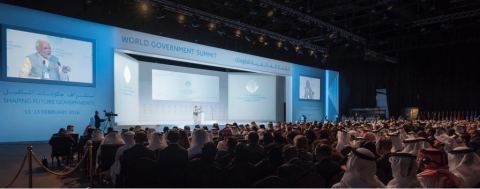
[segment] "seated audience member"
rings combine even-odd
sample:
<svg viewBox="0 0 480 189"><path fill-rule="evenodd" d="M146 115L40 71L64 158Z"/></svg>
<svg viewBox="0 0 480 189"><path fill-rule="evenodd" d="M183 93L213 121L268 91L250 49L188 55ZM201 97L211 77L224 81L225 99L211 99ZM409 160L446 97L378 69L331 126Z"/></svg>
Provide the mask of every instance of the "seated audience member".
<svg viewBox="0 0 480 189"><path fill-rule="evenodd" d="M419 137L420 138L408 138L404 140L403 139L404 146L404 150L403 148L402 152L407 153L413 154L414 155L418 155L420 151L420 150L425 149L430 147L430 144L425 140L427 139L423 138Z"/></svg>
<svg viewBox="0 0 480 189"><path fill-rule="evenodd" d="M143 132L137 132L134 137L135 145L129 149L125 150L120 158L121 166L121 178L123 179L123 183L122 187L154 187L156 178L155 159L154 152L148 149L146 146L148 144L148 140L147 135Z"/></svg>
<svg viewBox="0 0 480 189"><path fill-rule="evenodd" d="M392 147L392 143L391 140L385 137L380 137L380 139L377 144L377 152L379 156L377 160L377 172L376 174L379 180L386 184L393 178L392 173L391 167L389 159L391 153L390 152Z"/></svg>
<svg viewBox="0 0 480 189"><path fill-rule="evenodd" d="M66 158L68 161L71 157L72 149L75 142L73 138L69 135L68 135L66 130L64 128L60 128L62 129L59 129L58 133L53 134L49 141L49 144L52 148L51 155L52 159L52 163L54 161L53 157L57 159L57 166L60 166L60 160Z"/></svg>
<svg viewBox="0 0 480 189"><path fill-rule="evenodd" d="M68 134L76 134L74 130L74 125L67 125L66 132Z"/></svg>
<svg viewBox="0 0 480 189"><path fill-rule="evenodd" d="M161 150L162 150L167 147L167 143L162 134L158 133L153 133L149 145L147 146L150 150L154 151L158 149Z"/></svg>
<svg viewBox="0 0 480 189"><path fill-rule="evenodd" d="M190 147L189 137L186 131L184 130L179 130L179 139L178 143L182 148L187 149Z"/></svg>
<svg viewBox="0 0 480 189"><path fill-rule="evenodd" d="M478 178L480 171L480 158L471 148L465 147L457 147L448 153L448 161L449 169L453 174L462 179L461 185L458 187L467 188L476 188L480 187L480 179Z"/></svg>
<svg viewBox="0 0 480 189"><path fill-rule="evenodd" d="M215 157L217 150L215 146L212 142L207 142L202 149L202 153L199 158L195 158L191 160L188 164L186 178L188 179L187 186L190 187L202 187L200 188L209 187L219 187L224 185L221 183L222 179L221 169L216 165L215 161Z"/></svg>
<svg viewBox="0 0 480 189"><path fill-rule="evenodd" d="M325 182L325 187L332 187L332 186L337 175L341 173L341 168L338 162L332 160L332 149L329 145L323 144L318 144L315 149L315 157L317 161L315 164L316 170L316 172L324 178L326 183Z"/></svg>
<svg viewBox="0 0 480 189"><path fill-rule="evenodd" d="M416 156L408 153L391 153L389 160L390 161L393 179L388 182L387 187L390 188L422 188L421 184L417 177L416 173L418 168L416 161Z"/></svg>
<svg viewBox="0 0 480 189"><path fill-rule="evenodd" d="M103 132L99 129L95 129L92 134L91 140L94 142L100 142L104 140L104 136Z"/></svg>
<svg viewBox="0 0 480 189"><path fill-rule="evenodd" d="M259 136L255 131L251 131L248 135L248 146L247 148L249 152L249 162L253 164L256 164L263 159L265 155L265 151L263 147L259 145Z"/></svg>
<svg viewBox="0 0 480 189"><path fill-rule="evenodd" d="M190 159L196 156L201 154L202 149L204 145L204 144L208 142L208 133L203 129L195 129L192 133L192 140L190 146L190 148L188 148L188 158Z"/></svg>
<svg viewBox="0 0 480 189"><path fill-rule="evenodd" d="M440 188L459 187L461 183L461 179L460 179L449 171L448 166L447 154L443 151L433 148L427 148L420 151L418 160L420 161L420 165L422 172L416 175L419 179L422 186L426 188Z"/></svg>
<svg viewBox="0 0 480 189"><path fill-rule="evenodd" d="M392 145L391 152L400 152L403 148L402 142L399 135L401 133L397 132L390 132L386 135L390 138Z"/></svg>
<svg viewBox="0 0 480 189"><path fill-rule="evenodd" d="M294 139L294 145L296 148L298 155L298 156L301 160L308 161L313 161L313 155L307 150L309 150L308 141L306 137L302 135L296 135Z"/></svg>
<svg viewBox="0 0 480 189"><path fill-rule="evenodd" d="M220 140L217 145L218 152L219 151L228 151L228 142L230 139L230 138L232 135L231 129L227 127L225 127L225 128L219 131L219 136Z"/></svg>
<svg viewBox="0 0 480 189"><path fill-rule="evenodd" d="M122 133L122 137L125 143L126 144L118 148L116 153L115 156L115 161L110 170L110 174L112 181L116 186L117 183L116 181L117 175L121 174L120 173L121 166L120 165L120 158L123 154L125 150L129 149L135 145L135 141L134 139L135 133L132 131L129 131Z"/></svg>
<svg viewBox="0 0 480 189"><path fill-rule="evenodd" d="M336 149L339 153L340 152L347 146L350 146L349 136L348 132L343 129L341 129L337 131L337 142Z"/></svg>
<svg viewBox="0 0 480 189"><path fill-rule="evenodd" d="M225 187L238 187L243 188L252 187L257 178L256 171L255 167L249 161L249 151L247 145L244 143L240 143L235 146L234 157L231 163L227 167L224 175Z"/></svg>
<svg viewBox="0 0 480 189"><path fill-rule="evenodd" d="M100 145L124 145L125 143L121 136L118 132L114 131L106 135L105 139L102 141ZM97 151L97 157L99 157L101 154L101 146ZM96 159L98 160L98 158Z"/></svg>
<svg viewBox="0 0 480 189"><path fill-rule="evenodd" d="M184 180L186 173L186 166L188 162L188 152L182 147L178 144L179 136L180 138L178 131L172 130L166 133L168 146L164 149L155 151L157 158L157 170L161 170L158 175L158 179L159 183L158 187L184 187L186 184Z"/></svg>
<svg viewBox="0 0 480 189"><path fill-rule="evenodd" d="M353 188L357 187L362 188L383 188L386 186L375 176L376 170L376 161L374 153L369 150L365 148L358 148L353 150L349 158L348 159L346 171L343 176L339 183L334 184L332 188Z"/></svg>

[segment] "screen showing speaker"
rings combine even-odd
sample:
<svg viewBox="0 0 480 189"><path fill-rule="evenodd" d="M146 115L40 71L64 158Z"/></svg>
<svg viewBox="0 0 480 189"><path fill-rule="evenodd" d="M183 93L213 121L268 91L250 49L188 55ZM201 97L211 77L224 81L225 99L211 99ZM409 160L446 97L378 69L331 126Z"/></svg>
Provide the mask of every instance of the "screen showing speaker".
<svg viewBox="0 0 480 189"><path fill-rule="evenodd" d="M4 28L5 36L4 44L5 52L6 66L4 66L2 77L9 79L39 82L62 83L69 83L94 84L94 60L93 55L94 45L93 41L82 39L78 39L71 37L66 37L38 32L33 32L11 28Z"/></svg>
<svg viewBox="0 0 480 189"><path fill-rule="evenodd" d="M302 76L300 76L299 94L299 98L303 100L320 100L320 79L318 78Z"/></svg>

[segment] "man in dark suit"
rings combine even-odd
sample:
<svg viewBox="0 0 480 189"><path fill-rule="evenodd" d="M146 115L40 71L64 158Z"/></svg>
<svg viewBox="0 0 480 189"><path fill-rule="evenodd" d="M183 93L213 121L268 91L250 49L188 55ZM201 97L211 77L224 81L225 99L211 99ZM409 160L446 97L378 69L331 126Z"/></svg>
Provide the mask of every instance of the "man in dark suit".
<svg viewBox="0 0 480 189"><path fill-rule="evenodd" d="M104 122L105 120L106 119L101 119L99 116L99 112L97 111L95 111L95 117L94 115L95 124L95 128L98 129L100 128L101 122Z"/></svg>
<svg viewBox="0 0 480 189"><path fill-rule="evenodd" d="M121 170L120 174L124 184L119 187L136 187L140 188L149 187L155 187L155 159L154 152L148 149L146 146L148 143L148 139L146 134L142 132L139 132L135 134L134 138L136 145L127 150L125 150L123 154L120 158L121 166Z"/></svg>
<svg viewBox="0 0 480 189"><path fill-rule="evenodd" d="M182 147L178 144L179 136L178 131L170 130L167 134L167 139L168 147L162 150L157 150L155 151L157 158L157 170L161 170L159 175L159 187L184 187L186 183L184 184L186 172L186 166L188 162L188 154L187 150Z"/></svg>

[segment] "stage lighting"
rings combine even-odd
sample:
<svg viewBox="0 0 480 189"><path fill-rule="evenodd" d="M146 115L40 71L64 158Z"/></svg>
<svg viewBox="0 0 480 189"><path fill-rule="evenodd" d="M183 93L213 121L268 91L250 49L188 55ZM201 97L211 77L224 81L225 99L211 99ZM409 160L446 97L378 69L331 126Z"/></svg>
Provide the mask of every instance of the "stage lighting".
<svg viewBox="0 0 480 189"><path fill-rule="evenodd" d="M259 37L258 40L260 43L264 43L265 41L265 37L263 35Z"/></svg>
<svg viewBox="0 0 480 189"><path fill-rule="evenodd" d="M210 23L209 22L207 26L208 30L213 31L216 29L217 25L215 23L211 22Z"/></svg>
<svg viewBox="0 0 480 189"><path fill-rule="evenodd" d="M295 46L294 50L296 51L294 52L299 52L301 50L300 46L296 45L298 46Z"/></svg>
<svg viewBox="0 0 480 189"><path fill-rule="evenodd" d="M148 2L146 1L140 1L139 4L140 2L139 7L140 11L145 14L146 13L150 10L149 9Z"/></svg>
<svg viewBox="0 0 480 189"><path fill-rule="evenodd" d="M312 48L310 51L309 49L309 55L312 56L316 53L315 52Z"/></svg>
<svg viewBox="0 0 480 189"><path fill-rule="evenodd" d="M272 9L267 12L267 17L272 17L274 15L275 11L276 10Z"/></svg>
<svg viewBox="0 0 480 189"><path fill-rule="evenodd" d="M178 14L177 17L177 22L180 24L184 24L186 21L186 16L182 14Z"/></svg>
<svg viewBox="0 0 480 189"><path fill-rule="evenodd" d="M264 46L268 46L268 42L265 41L263 44Z"/></svg>
<svg viewBox="0 0 480 189"><path fill-rule="evenodd" d="M236 29L234 32L235 37L241 37L242 33L243 32L239 29Z"/></svg>
<svg viewBox="0 0 480 189"><path fill-rule="evenodd" d="M281 41L277 41L276 46L278 47L276 48L281 48L283 46L283 42Z"/></svg>

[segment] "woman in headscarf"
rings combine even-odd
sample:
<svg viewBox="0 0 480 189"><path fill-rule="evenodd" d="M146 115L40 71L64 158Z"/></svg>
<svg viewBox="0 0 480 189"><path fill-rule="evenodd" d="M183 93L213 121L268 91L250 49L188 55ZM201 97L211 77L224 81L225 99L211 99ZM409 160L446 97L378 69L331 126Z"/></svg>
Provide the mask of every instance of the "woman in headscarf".
<svg viewBox="0 0 480 189"><path fill-rule="evenodd" d="M443 151L439 150L435 148L429 148L420 150L418 161L420 162L419 166L422 171L421 173L417 174L417 176L422 186L426 188L444 188L457 187L461 186L462 180L450 172L448 166L447 154Z"/></svg>
<svg viewBox="0 0 480 189"><path fill-rule="evenodd" d="M453 174L462 179L462 184L458 187L467 188L474 188L479 187L480 180L478 179L478 175L480 172L480 158L471 148L462 146L463 147L457 147L450 151L448 155L448 161L449 169Z"/></svg>
<svg viewBox="0 0 480 189"><path fill-rule="evenodd" d="M125 143L126 144L118 148L116 153L115 156L115 161L113 165L112 165L110 169L110 173L112 180L113 183L116 183L116 176L120 174L120 158L123 154L124 151L134 146L135 144L134 137L135 133L132 131L128 131L124 133L122 133L122 137Z"/></svg>
<svg viewBox="0 0 480 189"><path fill-rule="evenodd" d="M147 147L149 149L153 151L157 150L158 149L162 150L168 146L166 141L162 134L158 133L154 133L153 132L151 141Z"/></svg>
<svg viewBox="0 0 480 189"><path fill-rule="evenodd" d="M416 156L408 153L391 153L389 160L391 165L392 171L393 179L388 182L387 187L390 188L421 188L422 186L416 175L417 169L418 167L416 161Z"/></svg>
<svg viewBox="0 0 480 189"><path fill-rule="evenodd" d="M376 176L376 159L374 154L369 150L365 148L358 148L353 150L348 160L346 165L347 169L339 183L334 184L332 188L384 188L385 186Z"/></svg>
<svg viewBox="0 0 480 189"><path fill-rule="evenodd" d="M208 133L203 129L197 129L193 131L192 136L192 141L190 145L190 148L188 148L188 154L189 160L197 155L201 154L204 144L208 142Z"/></svg>

